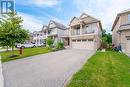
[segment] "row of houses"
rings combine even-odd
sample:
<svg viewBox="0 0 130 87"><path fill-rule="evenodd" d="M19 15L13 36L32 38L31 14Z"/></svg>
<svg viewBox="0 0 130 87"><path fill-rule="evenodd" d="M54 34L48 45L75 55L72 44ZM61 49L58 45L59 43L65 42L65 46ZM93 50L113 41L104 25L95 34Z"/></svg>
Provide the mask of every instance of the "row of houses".
<svg viewBox="0 0 130 87"><path fill-rule="evenodd" d="M67 27L62 24L52 20L47 24L49 25L44 25L41 31L37 31L33 32L33 42L38 43L36 44L45 43L43 44L47 43L44 41L49 37L53 39L56 44L59 40L64 42L65 46L67 47L79 49L97 50L101 45L102 30L103 32L101 21L96 18L92 17L92 16L85 13L84 13L77 17L73 17L69 23L69 27ZM112 29L112 43L116 46L121 45L122 49L122 51L128 54L130 54L130 9L128 9L118 14L113 24Z"/></svg>
<svg viewBox="0 0 130 87"><path fill-rule="evenodd" d="M68 47L80 49L84 49L95 50L99 48L101 43L101 39L100 39L102 35L102 26L100 20L97 19L85 13L84 13L79 17L73 17L69 24L69 27L67 27L62 24L52 20L47 24L49 25L44 25L41 31L37 31L33 32L33 42L38 44L43 43L45 43L45 41L48 37L53 39L55 44L59 41L63 41L66 47Z"/></svg>

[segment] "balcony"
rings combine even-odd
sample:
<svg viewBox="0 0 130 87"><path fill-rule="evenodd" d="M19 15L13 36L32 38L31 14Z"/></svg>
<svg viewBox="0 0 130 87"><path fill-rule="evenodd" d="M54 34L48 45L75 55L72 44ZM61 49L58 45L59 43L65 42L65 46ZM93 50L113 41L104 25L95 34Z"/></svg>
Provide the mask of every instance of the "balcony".
<svg viewBox="0 0 130 87"><path fill-rule="evenodd" d="M82 30L82 34L90 34L95 32L94 29L90 28L83 28Z"/></svg>
<svg viewBox="0 0 130 87"><path fill-rule="evenodd" d="M72 29L72 31L71 35L80 35L80 29Z"/></svg>

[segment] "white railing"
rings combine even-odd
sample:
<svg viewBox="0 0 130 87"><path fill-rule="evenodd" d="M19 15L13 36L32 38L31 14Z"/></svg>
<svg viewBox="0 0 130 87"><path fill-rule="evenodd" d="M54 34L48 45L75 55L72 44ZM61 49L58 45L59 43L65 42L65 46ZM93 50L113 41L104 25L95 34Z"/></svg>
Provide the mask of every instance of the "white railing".
<svg viewBox="0 0 130 87"><path fill-rule="evenodd" d="M72 29L72 31L71 35L80 35L80 29Z"/></svg>
<svg viewBox="0 0 130 87"><path fill-rule="evenodd" d="M4 87L4 80L2 70L2 66L1 59L1 55L0 57L0 87Z"/></svg>

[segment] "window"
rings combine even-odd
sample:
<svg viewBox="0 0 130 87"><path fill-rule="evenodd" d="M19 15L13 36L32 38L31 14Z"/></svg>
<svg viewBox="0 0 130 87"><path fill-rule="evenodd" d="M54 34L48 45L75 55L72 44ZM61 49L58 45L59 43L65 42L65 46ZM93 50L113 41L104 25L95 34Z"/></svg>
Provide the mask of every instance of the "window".
<svg viewBox="0 0 130 87"><path fill-rule="evenodd" d="M126 39L129 40L130 40L130 36L126 36Z"/></svg>
<svg viewBox="0 0 130 87"><path fill-rule="evenodd" d="M74 42L76 42L76 40L71 40Z"/></svg>
<svg viewBox="0 0 130 87"><path fill-rule="evenodd" d="M87 31L89 26L87 25L83 27L83 31L82 32L83 34L87 34Z"/></svg>
<svg viewBox="0 0 130 87"><path fill-rule="evenodd" d="M96 27L92 24L90 24L88 28L87 33L94 33L94 27Z"/></svg>
<svg viewBox="0 0 130 87"><path fill-rule="evenodd" d="M77 42L81 42L81 40L77 40Z"/></svg>
<svg viewBox="0 0 130 87"><path fill-rule="evenodd" d="M87 33L88 27L87 25L85 28L85 35Z"/></svg>
<svg viewBox="0 0 130 87"><path fill-rule="evenodd" d="M86 42L88 40L84 39L83 38L82 42Z"/></svg>
<svg viewBox="0 0 130 87"><path fill-rule="evenodd" d="M88 41L93 41L93 39L88 39Z"/></svg>
<svg viewBox="0 0 130 87"><path fill-rule="evenodd" d="M130 14L128 14L128 21L130 24Z"/></svg>

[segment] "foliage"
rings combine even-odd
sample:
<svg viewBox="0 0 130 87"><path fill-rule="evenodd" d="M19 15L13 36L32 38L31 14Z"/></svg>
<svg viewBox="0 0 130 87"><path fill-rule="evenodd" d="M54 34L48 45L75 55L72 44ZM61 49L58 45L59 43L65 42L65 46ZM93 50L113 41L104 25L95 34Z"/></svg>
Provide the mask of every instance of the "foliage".
<svg viewBox="0 0 130 87"><path fill-rule="evenodd" d="M47 38L46 41L47 45L51 48L54 43L54 40L50 38Z"/></svg>
<svg viewBox="0 0 130 87"><path fill-rule="evenodd" d="M23 20L22 21L21 17L19 17L16 13L12 13L7 15L2 16L1 20L0 21L0 41L1 45L11 46L12 48L12 55L14 55L14 47L16 43L23 43L28 37L28 31L27 31L23 29L21 24Z"/></svg>
<svg viewBox="0 0 130 87"><path fill-rule="evenodd" d="M109 48L112 42L112 36L109 32L108 35L105 30L103 30L102 37L102 44L101 48L107 48L109 45Z"/></svg>
<svg viewBox="0 0 130 87"><path fill-rule="evenodd" d="M58 41L57 46L56 48L59 49L64 49L64 43L62 41Z"/></svg>
<svg viewBox="0 0 130 87"><path fill-rule="evenodd" d="M109 32L108 35L105 30L103 30L102 37L102 41L108 43L108 44L112 43L112 36Z"/></svg>

